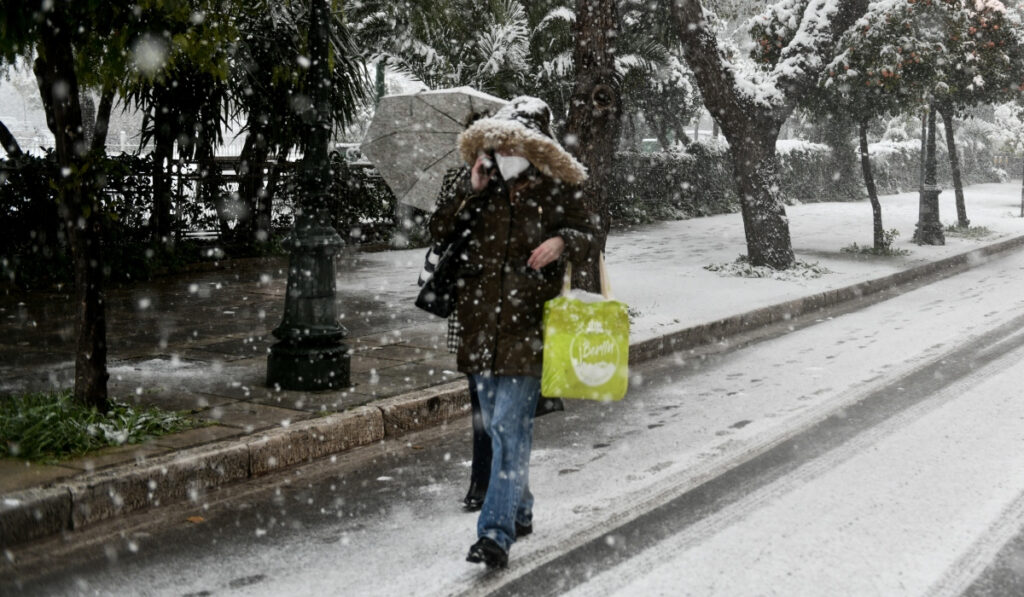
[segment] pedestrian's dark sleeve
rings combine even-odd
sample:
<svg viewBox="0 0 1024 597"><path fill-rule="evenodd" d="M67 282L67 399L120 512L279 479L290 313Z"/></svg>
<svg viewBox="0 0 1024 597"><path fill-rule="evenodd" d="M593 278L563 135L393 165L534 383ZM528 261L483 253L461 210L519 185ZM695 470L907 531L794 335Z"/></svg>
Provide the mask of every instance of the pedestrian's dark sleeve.
<svg viewBox="0 0 1024 597"><path fill-rule="evenodd" d="M576 265L583 265L587 260L594 245L597 232L596 223L596 217L586 208L582 199L582 192L577 188L573 188L569 198L563 203L564 219L558 233L565 242L565 258Z"/></svg>
<svg viewBox="0 0 1024 597"><path fill-rule="evenodd" d="M431 216L428 225L433 242L447 244L468 224L468 212L460 210L464 203L478 195L472 191L470 183L470 171L468 167L462 167L450 178L446 175L435 211Z"/></svg>

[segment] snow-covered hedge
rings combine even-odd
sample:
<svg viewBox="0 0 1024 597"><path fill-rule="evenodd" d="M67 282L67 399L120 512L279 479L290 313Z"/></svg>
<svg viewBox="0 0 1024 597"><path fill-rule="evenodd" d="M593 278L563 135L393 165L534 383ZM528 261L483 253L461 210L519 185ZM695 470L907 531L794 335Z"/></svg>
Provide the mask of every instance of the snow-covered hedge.
<svg viewBox="0 0 1024 597"><path fill-rule="evenodd" d="M619 225L693 217L738 211L739 201L733 180L731 159L724 143L694 144L681 151L650 153L620 152L617 156L616 171L610 192L614 224ZM780 160L780 192L787 203L846 200L867 198L859 161L851 164L837 164L828 146L801 141L780 141L777 146ZM920 146L919 141L891 142L873 144L869 149L879 193L886 194L914 190L919 186ZM963 184L1000 181L1000 172L993 165L992 155L986 150L960 151ZM938 153L938 176L941 185L948 188L952 185L949 162L943 146Z"/></svg>
<svg viewBox="0 0 1024 597"><path fill-rule="evenodd" d="M918 188L920 177L920 140L908 140L906 141L883 141L869 146L875 180L879 193L884 194L909 191ZM961 169L961 177L964 185L985 182L995 182L1003 180L1005 176L994 165L993 155L986 149L973 149L961 147L958 152ZM947 188L952 187L952 178L951 169L945 144L937 145L937 176L940 186Z"/></svg>

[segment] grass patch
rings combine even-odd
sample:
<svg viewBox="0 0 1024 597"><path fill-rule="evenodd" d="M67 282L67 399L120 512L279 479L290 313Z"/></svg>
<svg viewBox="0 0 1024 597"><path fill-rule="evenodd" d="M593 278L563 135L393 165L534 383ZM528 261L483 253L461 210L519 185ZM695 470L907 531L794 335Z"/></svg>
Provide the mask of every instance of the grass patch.
<svg viewBox="0 0 1024 597"><path fill-rule="evenodd" d="M105 414L79 404L72 399L70 389L61 392L28 394L0 398L0 456L16 457L38 462L53 462L106 447L138 443L155 437L196 427L198 423L178 412L166 411L156 408L139 408L122 403L113 403L111 410Z"/></svg>
<svg viewBox="0 0 1024 597"><path fill-rule="evenodd" d="M887 257L905 256L910 254L910 250L899 248L894 248L890 245L882 248L876 248L872 246L860 246L855 242L850 245L841 249L841 252L845 253L869 255Z"/></svg>
<svg viewBox="0 0 1024 597"><path fill-rule="evenodd" d="M851 245L840 249L844 253L859 254L890 257L909 255L911 251L904 249L898 249L893 247L895 240L899 235L899 231L894 228L887 231L882 232L883 239L881 247L861 247L855 242Z"/></svg>
<svg viewBox="0 0 1024 597"><path fill-rule="evenodd" d="M946 226L944 230L947 235L968 239L981 239L991 235L992 231L986 227L982 226L971 226L963 227L955 224L951 224Z"/></svg>
<svg viewBox="0 0 1024 597"><path fill-rule="evenodd" d="M790 268L783 270L778 270L768 266L755 266L750 263L746 255L740 255L735 262L723 264L713 264L704 266L705 270L716 272L722 275L749 278L767 278L779 280L810 279L817 278L833 272L816 262L812 263L796 260Z"/></svg>

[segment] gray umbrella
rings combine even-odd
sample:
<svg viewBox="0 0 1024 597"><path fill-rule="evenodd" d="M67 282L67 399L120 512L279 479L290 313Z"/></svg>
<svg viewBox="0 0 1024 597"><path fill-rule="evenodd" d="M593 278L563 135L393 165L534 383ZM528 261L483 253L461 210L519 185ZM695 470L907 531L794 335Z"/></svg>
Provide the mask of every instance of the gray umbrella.
<svg viewBox="0 0 1024 597"><path fill-rule="evenodd" d="M508 102L469 87L455 88L382 97L364 140L360 147L361 151L376 167L399 201L429 212L433 212L436 198L446 171L462 164L456 145L457 136L464 129L471 114L485 112L491 115Z"/></svg>

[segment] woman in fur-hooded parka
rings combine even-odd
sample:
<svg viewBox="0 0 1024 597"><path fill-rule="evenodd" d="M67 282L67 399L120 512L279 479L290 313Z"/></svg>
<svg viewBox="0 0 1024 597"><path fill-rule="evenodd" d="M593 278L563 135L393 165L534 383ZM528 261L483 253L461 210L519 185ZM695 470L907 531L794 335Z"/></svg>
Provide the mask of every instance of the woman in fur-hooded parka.
<svg viewBox="0 0 1024 597"><path fill-rule="evenodd" d="M594 226L582 203L578 185L586 179L585 169L551 137L549 108L535 98L516 98L494 115L477 121L459 136L459 149L465 162L473 166L480 155L514 155L526 158L531 166L510 180L504 180L495 167L485 188L475 193L467 182L457 190L454 200L439 206L429 222L434 241L449 241L464 233L470 236L462 261L456 308L463 335L457 357L459 370L468 374L490 372L496 375L541 376L543 338L542 325L543 304L560 293L566 261L581 264L589 257ZM528 264L535 251L548 240L558 237L565 243L561 258L537 270Z"/></svg>

